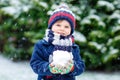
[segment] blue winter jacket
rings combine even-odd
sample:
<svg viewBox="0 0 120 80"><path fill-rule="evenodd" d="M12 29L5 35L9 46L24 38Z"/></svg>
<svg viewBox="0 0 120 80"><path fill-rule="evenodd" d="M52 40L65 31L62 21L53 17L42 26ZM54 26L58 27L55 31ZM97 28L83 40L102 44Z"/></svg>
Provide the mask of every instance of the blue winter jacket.
<svg viewBox="0 0 120 80"><path fill-rule="evenodd" d="M84 62L81 60L79 48L76 44L73 44L72 48L74 49L72 49L74 64L74 70L71 72L67 74L62 75L58 74L52 74L50 71L48 65L49 67L49 55L52 54L54 47L55 46L47 42L43 39L41 40L40 40L35 44L34 48L30 62L30 64L34 72L38 74L38 79L36 80L75 80L75 76L80 75L84 70Z"/></svg>

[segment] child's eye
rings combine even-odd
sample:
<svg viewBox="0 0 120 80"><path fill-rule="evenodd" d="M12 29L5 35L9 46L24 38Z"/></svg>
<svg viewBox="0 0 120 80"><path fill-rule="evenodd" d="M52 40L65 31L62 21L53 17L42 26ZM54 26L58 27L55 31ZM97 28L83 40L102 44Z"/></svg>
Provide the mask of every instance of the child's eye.
<svg viewBox="0 0 120 80"><path fill-rule="evenodd" d="M69 28L69 26L65 26L65 28Z"/></svg>
<svg viewBox="0 0 120 80"><path fill-rule="evenodd" d="M59 24L55 25L59 27L60 25Z"/></svg>

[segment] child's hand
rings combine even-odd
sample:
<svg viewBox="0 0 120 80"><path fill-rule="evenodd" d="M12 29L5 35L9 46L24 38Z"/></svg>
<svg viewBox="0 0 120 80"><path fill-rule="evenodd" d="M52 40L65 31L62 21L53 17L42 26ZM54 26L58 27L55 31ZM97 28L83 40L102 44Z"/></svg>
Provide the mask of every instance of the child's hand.
<svg viewBox="0 0 120 80"><path fill-rule="evenodd" d="M74 70L74 65L73 60L69 60L66 64L62 70L61 74L66 74Z"/></svg>
<svg viewBox="0 0 120 80"><path fill-rule="evenodd" d="M50 65L49 63L49 68L51 73L56 74L60 74L64 71L62 71L63 67L60 65L55 65L51 63Z"/></svg>
<svg viewBox="0 0 120 80"><path fill-rule="evenodd" d="M65 65L65 66L60 65L58 64L54 65L53 63L49 64L49 68L51 73L56 74L66 74L72 71L73 71L74 67L74 65L73 60L69 60Z"/></svg>

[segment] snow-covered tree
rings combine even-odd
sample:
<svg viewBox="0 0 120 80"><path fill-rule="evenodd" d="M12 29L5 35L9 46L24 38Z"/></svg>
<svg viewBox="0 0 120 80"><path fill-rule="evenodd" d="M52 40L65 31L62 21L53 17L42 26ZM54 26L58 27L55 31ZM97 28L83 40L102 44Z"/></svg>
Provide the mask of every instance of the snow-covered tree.
<svg viewBox="0 0 120 80"><path fill-rule="evenodd" d="M33 46L36 41L40 39L44 36L45 29L47 28L47 21L50 15L52 10L53 10L62 2L63 2L67 3L70 8L75 14L77 22L76 29L75 34L74 32L76 42L80 47L81 54L86 64L87 69L112 69L110 70L120 69L119 65L120 61L120 45L119 47L120 41L120 1L118 0L0 0L0 47L2 44L2 48L0 49L3 53L7 53L10 57L12 59L28 59L30 56L32 52Z"/></svg>

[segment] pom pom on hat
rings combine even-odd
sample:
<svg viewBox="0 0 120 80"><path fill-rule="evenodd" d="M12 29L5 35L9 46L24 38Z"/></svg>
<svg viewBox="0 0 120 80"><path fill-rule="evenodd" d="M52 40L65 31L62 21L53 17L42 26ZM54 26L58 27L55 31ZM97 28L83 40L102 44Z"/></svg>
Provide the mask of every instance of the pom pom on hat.
<svg viewBox="0 0 120 80"><path fill-rule="evenodd" d="M70 23L71 29L71 35L74 31L74 30L76 23L75 17L72 11L70 11L67 5L63 4L61 5L54 11L53 12L51 15L51 16L48 22L48 29L51 29L52 26L56 21L61 20L66 20Z"/></svg>

